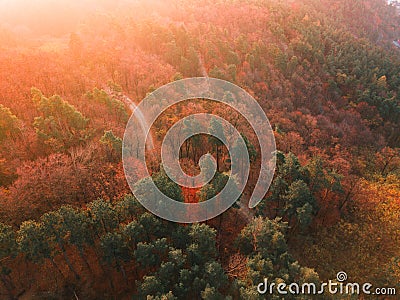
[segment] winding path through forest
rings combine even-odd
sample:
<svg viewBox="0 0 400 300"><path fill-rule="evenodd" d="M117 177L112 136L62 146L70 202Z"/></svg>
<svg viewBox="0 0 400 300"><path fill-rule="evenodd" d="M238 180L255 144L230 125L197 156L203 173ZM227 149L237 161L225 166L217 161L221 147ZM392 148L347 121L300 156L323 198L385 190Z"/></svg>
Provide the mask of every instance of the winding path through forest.
<svg viewBox="0 0 400 300"><path fill-rule="evenodd" d="M114 97L123 102L127 106L128 106L131 112L135 114L136 119L138 120L143 131L148 127L147 122L143 113L137 105L136 105L134 101L127 96L121 93L117 93L112 91L108 88L103 88L109 96ZM242 216L246 221L250 222L254 216L254 213L250 210L245 202L247 200L243 199L238 201L239 211ZM199 52L199 62L202 70L202 74L204 77L208 77L206 70ZM154 142L152 136L150 132L148 139L148 146L150 150L154 149Z"/></svg>

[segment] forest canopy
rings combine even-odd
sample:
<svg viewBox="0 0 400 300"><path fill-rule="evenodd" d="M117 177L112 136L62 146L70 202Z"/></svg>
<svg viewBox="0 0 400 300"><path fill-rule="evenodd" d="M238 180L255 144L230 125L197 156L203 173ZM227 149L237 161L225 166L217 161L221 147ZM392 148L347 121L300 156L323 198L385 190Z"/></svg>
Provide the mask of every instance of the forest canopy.
<svg viewBox="0 0 400 300"><path fill-rule="evenodd" d="M359 0L115 1L0 1L0 299L265 299L257 291L257 285L266 278L275 283L309 282L317 285L336 278L337 271L345 271L351 282L371 282L375 286L400 288L400 50L391 43L400 38L400 18L395 8L383 0ZM204 134L187 139L180 149L180 162L183 170L192 176L199 173L198 159L209 152L217 163L217 173L205 186L195 189L184 188L171 181L160 162L160 146L165 133L180 119L195 113L206 112L221 116L236 127L245 141L251 163L250 177L241 198L225 213L205 222L187 225L165 221L146 211L132 194L124 175L121 150L124 130L132 110L127 100L138 103L149 93L169 82L196 76L208 76L229 81L241 87L254 97L268 116L277 144L275 176L268 192L256 209L247 209L247 203L260 169L260 147L251 128L238 111L203 99L195 99L169 107L150 128L155 143L147 166L132 158L133 177L141 178L146 166L158 188L178 201L189 203L204 201L219 193L227 183L231 162L226 148L219 140ZM227 130L214 120L209 127L209 132ZM303 295L292 295L292 299L309 299ZM325 294L323 299L344 299ZM137 187L148 193L142 181ZM196 126L189 118L185 126ZM281 299L275 293L270 299Z"/></svg>

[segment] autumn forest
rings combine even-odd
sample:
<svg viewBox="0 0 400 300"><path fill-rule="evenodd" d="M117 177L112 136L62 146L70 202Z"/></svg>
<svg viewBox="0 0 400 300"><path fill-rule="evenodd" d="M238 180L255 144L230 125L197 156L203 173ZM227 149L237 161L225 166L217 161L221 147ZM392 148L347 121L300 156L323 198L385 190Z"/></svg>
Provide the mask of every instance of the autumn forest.
<svg viewBox="0 0 400 300"><path fill-rule="evenodd" d="M317 285L335 279L338 272L345 271L350 282L369 282L377 287L400 287L400 50L392 43L400 38L400 17L395 7L384 0L261 0L81 1L33 1L0 1L0 299L314 299L310 295L261 295L256 288L266 278L271 282L308 282ZM199 174L199 157L209 152L217 162L216 173L210 182L199 188L183 188L171 180L160 162L160 148L164 135L179 119L200 112L208 112L228 120L242 134L251 162L249 178L241 198L221 215L201 223L183 224L167 221L146 210L132 193L125 177L122 158L123 136L132 111L129 101L136 104L158 88L168 83L191 77L212 77L235 83L256 99L269 119L276 142L276 168L270 188L260 204L250 210L247 204L261 167L260 147L254 132L238 110L203 99L193 99L168 108L151 127L154 148L149 150L146 165L132 160L133 172L139 179L146 167L159 190L177 201L189 203L206 201L220 192L227 183L231 161L227 150L221 141L206 134L196 135L185 141L180 150L180 164L186 173ZM377 296L362 297L324 294L315 299L390 299ZM209 132L228 130L216 121L210 123Z"/></svg>

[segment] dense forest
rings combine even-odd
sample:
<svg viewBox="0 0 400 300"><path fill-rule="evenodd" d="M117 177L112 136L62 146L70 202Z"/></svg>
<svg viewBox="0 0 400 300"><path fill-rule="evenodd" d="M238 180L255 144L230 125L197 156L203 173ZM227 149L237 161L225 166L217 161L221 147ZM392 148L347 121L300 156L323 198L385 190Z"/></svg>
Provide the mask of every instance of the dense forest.
<svg viewBox="0 0 400 300"><path fill-rule="evenodd" d="M102 10L78 7L80 17L66 21L62 11L46 19L47 14L27 17L25 28L0 25L0 299L266 299L256 291L257 285L266 278L271 282L311 282L317 285L335 277L338 271L346 271L351 282L370 282L375 286L400 288L400 51L391 42L400 37L400 16L383 0L174 0L133 2L114 7L111 2L101 1ZM170 180L159 161L159 147L166 132L181 118L197 112L209 112L227 119L238 128L245 139L252 165L249 180L240 201L220 216L199 224L181 224L165 221L146 211L131 193L124 174L121 151L124 131L131 112L124 95L138 103L149 93L169 82L196 76L208 76L229 81L244 89L255 98L264 110L273 128L278 151L274 179L264 200L254 209L247 209L248 196L255 184L260 166L259 146L250 127L237 111L202 99L196 99L169 108L152 126L155 148L147 165L159 189L179 201L190 202L206 201L225 187L230 163L226 148L217 140L201 134L186 141L181 150L181 166L190 174L198 173L198 158L209 151L218 161L217 172L211 182L198 189L182 188ZM354 299L347 296L324 295L321 299ZM284 299L311 299L303 295L286 295ZM225 130L218 124L210 124L210 130ZM142 174L144 166L137 162L135 172ZM274 294L267 299L282 299L282 295Z"/></svg>

